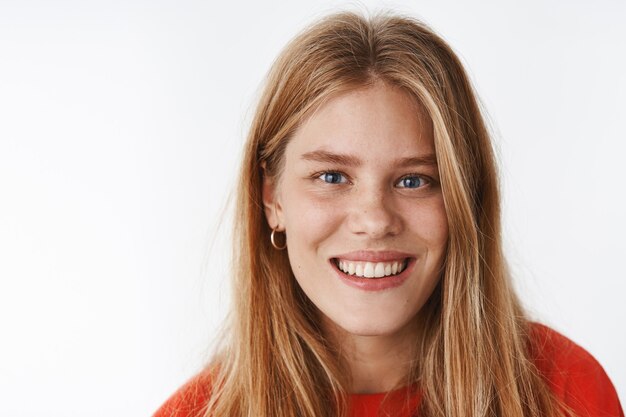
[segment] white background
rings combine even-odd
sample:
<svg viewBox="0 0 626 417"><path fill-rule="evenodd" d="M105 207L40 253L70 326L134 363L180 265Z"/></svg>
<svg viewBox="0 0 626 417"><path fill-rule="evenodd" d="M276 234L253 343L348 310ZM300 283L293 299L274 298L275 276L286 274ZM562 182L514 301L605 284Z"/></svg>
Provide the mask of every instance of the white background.
<svg viewBox="0 0 626 417"><path fill-rule="evenodd" d="M513 2L423 1L387 3L368 1L364 3L275 1L220 4L198 1L0 1L0 409L3 416L148 416L207 359L209 343L227 308L228 217L223 211L234 180L243 139L264 74L283 45L306 24L325 13L345 7L375 10L386 7L421 17L448 40L464 61L489 115L502 168L506 248L518 288L534 316L543 320L587 348L604 366L624 401L626 394L625 220L626 88L626 7L623 1L535 1Z"/></svg>

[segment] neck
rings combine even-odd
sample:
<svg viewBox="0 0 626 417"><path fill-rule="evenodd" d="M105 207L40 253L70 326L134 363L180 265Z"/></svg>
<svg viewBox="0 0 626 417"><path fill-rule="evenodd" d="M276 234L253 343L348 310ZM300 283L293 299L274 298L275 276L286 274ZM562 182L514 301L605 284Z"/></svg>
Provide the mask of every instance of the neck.
<svg viewBox="0 0 626 417"><path fill-rule="evenodd" d="M340 348L342 358L346 363L351 373L351 384L349 388L350 393L373 393L386 392L399 387L402 383L412 365L415 360L415 346L419 331L416 323L412 322L392 334L378 335L358 335L349 333L333 324L329 333Z"/></svg>

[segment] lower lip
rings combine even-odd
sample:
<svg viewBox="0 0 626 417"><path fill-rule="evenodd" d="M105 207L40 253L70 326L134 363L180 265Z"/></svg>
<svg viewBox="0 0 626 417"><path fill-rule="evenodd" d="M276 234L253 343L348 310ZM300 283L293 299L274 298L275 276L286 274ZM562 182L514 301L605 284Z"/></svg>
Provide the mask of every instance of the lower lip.
<svg viewBox="0 0 626 417"><path fill-rule="evenodd" d="M409 258L407 265L403 271L399 274L380 278L364 278L353 275L349 275L339 270L333 259L330 260L331 266L339 278L347 285L358 288L365 291L380 291L400 286L405 282L414 266L415 262L415 258Z"/></svg>

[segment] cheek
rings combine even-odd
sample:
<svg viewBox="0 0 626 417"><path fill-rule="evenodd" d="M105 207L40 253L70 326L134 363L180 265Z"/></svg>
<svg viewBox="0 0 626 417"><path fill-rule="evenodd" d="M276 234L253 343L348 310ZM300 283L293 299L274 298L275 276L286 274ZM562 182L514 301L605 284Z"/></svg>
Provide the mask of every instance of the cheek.
<svg viewBox="0 0 626 417"><path fill-rule="evenodd" d="M325 278L328 274L322 255L325 244L329 243L341 224L341 211L339 206L326 200L322 201L314 195L303 190L291 189L285 195L289 197L285 199L283 205L285 225L287 236L288 256L291 267L298 284L310 300L321 310L325 310L322 305L328 294L333 292L333 282Z"/></svg>
<svg viewBox="0 0 626 417"><path fill-rule="evenodd" d="M448 240L449 234L447 216L442 202L440 207L435 211L433 215L431 231L430 230L432 240L440 245L446 245Z"/></svg>
<svg viewBox="0 0 626 417"><path fill-rule="evenodd" d="M341 205L336 202L321 198L305 190L301 190L296 187L286 187L283 202L283 209L285 222L285 226L290 246L293 250L301 247L321 244L323 241L337 230L342 220L342 212Z"/></svg>
<svg viewBox="0 0 626 417"><path fill-rule="evenodd" d="M418 205L413 205L404 212L408 213L407 220L408 227L432 250L442 249L447 244L448 238L448 223L443 198L436 198Z"/></svg>

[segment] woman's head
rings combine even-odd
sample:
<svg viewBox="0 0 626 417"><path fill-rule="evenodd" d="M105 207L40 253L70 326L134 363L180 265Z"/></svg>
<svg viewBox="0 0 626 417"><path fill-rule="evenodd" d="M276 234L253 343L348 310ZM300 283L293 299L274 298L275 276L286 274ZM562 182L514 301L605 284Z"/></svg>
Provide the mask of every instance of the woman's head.
<svg viewBox="0 0 626 417"><path fill-rule="evenodd" d="M468 79L451 49L429 29L411 19L381 15L369 20L347 13L336 15L308 29L290 43L272 69L251 130L245 176L249 176L245 195L257 233L268 263L289 256L291 269L275 275L280 282L267 282L263 285L283 285L293 274L308 297L299 297L300 303L310 300L323 312L358 332L392 331L394 315L380 316L393 305L401 310L395 318L403 324L419 310L433 290L446 257L452 270L464 270L469 281L477 270L482 238L497 235L498 216L497 193L491 149ZM390 261L407 261L414 279L396 290L385 290L385 295L353 291L337 280L331 260L357 250L395 250L408 256L392 255ZM416 172L432 184L410 192L396 185L401 177ZM322 185L321 171L333 171L354 176L352 185ZM345 154L363 162L359 170L325 158L319 151ZM271 227L285 232L289 249L279 254L269 243ZM432 163L401 167L391 165L397 157L434 157ZM368 232L365 227L382 227L390 230ZM454 283L463 292L468 282ZM370 316L361 314L369 303ZM339 314L351 310L354 316ZM369 222L389 222L372 226ZM377 321L365 318L379 316ZM318 179L310 178L318 171ZM260 215L264 204L265 216Z"/></svg>

